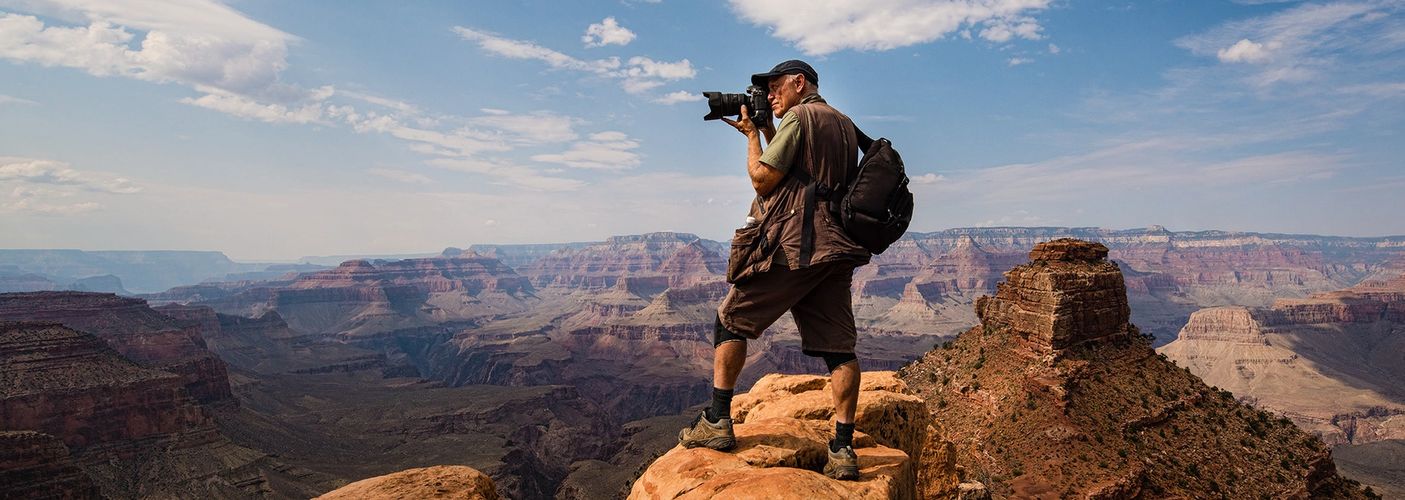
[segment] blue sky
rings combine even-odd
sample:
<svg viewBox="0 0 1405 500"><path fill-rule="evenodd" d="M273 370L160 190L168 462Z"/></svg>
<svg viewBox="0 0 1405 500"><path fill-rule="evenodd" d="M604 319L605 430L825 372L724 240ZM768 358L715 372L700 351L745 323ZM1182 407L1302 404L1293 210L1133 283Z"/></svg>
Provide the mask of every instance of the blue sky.
<svg viewBox="0 0 1405 500"><path fill-rule="evenodd" d="M1405 1L1267 2L1093 2L1030 0L455 2L0 0L0 248L213 249L247 261L319 254L423 252L470 244L598 240L611 235L675 229L723 240L740 223L751 195L744 173L745 139L722 123L704 121L703 90L741 91L750 75L791 57L809 60L820 73L821 93L869 133L892 138L907 163L919 204L913 230L992 225L1144 226L1354 235L1405 234L1405 140Z"/></svg>

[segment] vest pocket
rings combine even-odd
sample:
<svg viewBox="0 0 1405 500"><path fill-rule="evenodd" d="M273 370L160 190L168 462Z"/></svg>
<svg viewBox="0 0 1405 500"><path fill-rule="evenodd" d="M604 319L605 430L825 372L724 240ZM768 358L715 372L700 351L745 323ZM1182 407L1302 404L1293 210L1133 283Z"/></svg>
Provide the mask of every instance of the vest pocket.
<svg viewBox="0 0 1405 500"><path fill-rule="evenodd" d="M762 224L754 224L736 230L731 245L727 271L727 282L734 284L744 281L756 272L756 264L765 259L766 239Z"/></svg>

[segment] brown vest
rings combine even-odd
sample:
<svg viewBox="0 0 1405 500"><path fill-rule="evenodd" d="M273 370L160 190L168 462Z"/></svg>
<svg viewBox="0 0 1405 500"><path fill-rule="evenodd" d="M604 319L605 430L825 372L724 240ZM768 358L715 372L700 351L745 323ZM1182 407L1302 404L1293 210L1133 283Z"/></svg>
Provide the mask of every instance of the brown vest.
<svg viewBox="0 0 1405 500"><path fill-rule="evenodd" d="M772 262L793 269L799 269L830 261L851 260L867 263L872 254L848 237L835 218L837 203L848 175L857 171L858 149L855 129L850 119L830 106L822 99L816 99L794 106L789 112L796 113L801 130L801 143L789 172L776 189L764 197L758 196L753 202L750 215L760 221L765 233L765 240L778 247L772 258L758 264L757 271L767 270Z"/></svg>

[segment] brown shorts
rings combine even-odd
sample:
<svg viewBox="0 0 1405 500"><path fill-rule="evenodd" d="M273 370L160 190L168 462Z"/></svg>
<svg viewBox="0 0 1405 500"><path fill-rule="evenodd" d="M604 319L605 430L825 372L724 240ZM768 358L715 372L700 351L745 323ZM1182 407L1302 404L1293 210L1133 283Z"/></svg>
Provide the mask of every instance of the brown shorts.
<svg viewBox="0 0 1405 500"><path fill-rule="evenodd" d="M791 270L782 265L775 265L768 271L756 274L745 281L732 287L718 308L719 319L724 327L737 334L755 340L787 310L791 312L800 333L803 350L810 351L848 353L854 352L857 336L852 305L851 285L853 272L857 265L855 261L833 261L814 265L806 269Z"/></svg>

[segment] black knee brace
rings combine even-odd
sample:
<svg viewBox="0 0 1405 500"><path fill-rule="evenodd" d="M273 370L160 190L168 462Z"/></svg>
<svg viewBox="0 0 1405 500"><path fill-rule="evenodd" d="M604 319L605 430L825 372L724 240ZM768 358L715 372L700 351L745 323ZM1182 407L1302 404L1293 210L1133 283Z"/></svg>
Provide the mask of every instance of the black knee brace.
<svg viewBox="0 0 1405 500"><path fill-rule="evenodd" d="M847 363L858 360L856 354L851 352L847 353L841 353L817 351L803 350L802 352L807 355L813 357L821 357L824 361L829 371L832 372L837 368Z"/></svg>
<svg viewBox="0 0 1405 500"><path fill-rule="evenodd" d="M726 342L737 341L746 342L746 338L731 331L724 326L718 317L716 320L714 328L714 348L715 348Z"/></svg>

